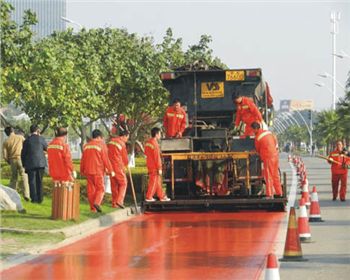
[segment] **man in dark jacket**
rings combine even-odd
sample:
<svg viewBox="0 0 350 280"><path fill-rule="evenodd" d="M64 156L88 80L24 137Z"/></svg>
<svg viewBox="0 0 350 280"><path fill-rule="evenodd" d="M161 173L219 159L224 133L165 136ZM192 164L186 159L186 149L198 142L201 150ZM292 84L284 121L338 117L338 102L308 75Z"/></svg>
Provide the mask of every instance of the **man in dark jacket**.
<svg viewBox="0 0 350 280"><path fill-rule="evenodd" d="M36 203L41 203L43 200L42 183L42 179L44 171L46 164L46 160L45 156L44 151L47 151L47 144L43 137L40 134L40 130L38 126L34 124L30 127L30 131L31 135L25 140L23 144L23 148L21 154L21 159L26 172L28 176L30 191L31 202Z"/></svg>

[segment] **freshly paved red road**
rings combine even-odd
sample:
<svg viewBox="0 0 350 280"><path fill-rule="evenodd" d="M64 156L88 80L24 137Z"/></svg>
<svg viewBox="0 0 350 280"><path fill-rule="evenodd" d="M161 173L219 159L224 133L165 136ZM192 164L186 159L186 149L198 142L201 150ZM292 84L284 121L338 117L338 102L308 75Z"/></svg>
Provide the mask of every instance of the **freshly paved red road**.
<svg viewBox="0 0 350 280"><path fill-rule="evenodd" d="M280 224L285 214L269 212L249 212L227 213L217 212L215 213L169 213L147 214L115 226L60 249L48 252L32 261L12 268L2 273L2 279L94 279L202 279L257 279L264 268L266 255L270 253Z"/></svg>

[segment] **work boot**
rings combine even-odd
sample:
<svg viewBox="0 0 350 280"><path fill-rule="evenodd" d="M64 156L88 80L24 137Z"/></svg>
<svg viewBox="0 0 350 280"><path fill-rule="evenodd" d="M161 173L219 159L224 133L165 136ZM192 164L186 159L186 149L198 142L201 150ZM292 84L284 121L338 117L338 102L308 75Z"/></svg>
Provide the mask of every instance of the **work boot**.
<svg viewBox="0 0 350 280"><path fill-rule="evenodd" d="M100 206L96 204L94 204L94 208L98 211L97 212L101 213L102 211L102 210Z"/></svg>
<svg viewBox="0 0 350 280"><path fill-rule="evenodd" d="M125 209L125 206L123 204L117 203L116 204L117 206L122 209Z"/></svg>

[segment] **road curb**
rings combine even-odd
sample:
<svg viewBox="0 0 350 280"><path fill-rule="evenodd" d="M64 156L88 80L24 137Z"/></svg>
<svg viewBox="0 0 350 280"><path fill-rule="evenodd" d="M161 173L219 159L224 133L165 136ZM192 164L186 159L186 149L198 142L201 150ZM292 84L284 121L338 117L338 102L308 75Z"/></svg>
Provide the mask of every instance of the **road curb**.
<svg viewBox="0 0 350 280"><path fill-rule="evenodd" d="M91 219L76 225L71 226L58 229L48 230L32 230L11 228L7 228L1 227L0 230L2 232L8 232L29 233L61 233L67 238L73 237L73 236L86 233L86 232L98 227L106 227L118 223L122 221L126 218L134 216L134 211L130 208L126 208L106 214L97 218ZM139 213L141 211L138 209Z"/></svg>
<svg viewBox="0 0 350 280"><path fill-rule="evenodd" d="M40 232L49 233L61 233L65 236L64 240L58 243L40 246L28 250L27 252L14 255L5 260L0 261L0 271L5 270L17 265L31 260L37 257L47 251L56 249L65 246L94 234L109 227L123 222L136 216L134 208L129 207L124 209L118 210L99 217L94 219L89 220L82 223L64 228L52 230L25 230L9 228L0 228L0 232L25 232L36 233ZM141 213L140 208L138 208L138 213Z"/></svg>

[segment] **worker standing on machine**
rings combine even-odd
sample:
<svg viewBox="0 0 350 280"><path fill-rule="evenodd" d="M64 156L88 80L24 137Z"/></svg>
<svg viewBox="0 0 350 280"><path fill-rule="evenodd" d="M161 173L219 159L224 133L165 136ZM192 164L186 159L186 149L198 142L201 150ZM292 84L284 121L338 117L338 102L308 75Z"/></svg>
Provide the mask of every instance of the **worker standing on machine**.
<svg viewBox="0 0 350 280"><path fill-rule="evenodd" d="M184 131L186 127L186 113L182 107L181 108L181 103L179 99L174 99L173 102L172 106L169 106L166 111L163 119L163 123L165 130L167 139L168 138L181 138Z"/></svg>
<svg viewBox="0 0 350 280"><path fill-rule="evenodd" d="M266 198L269 199L273 198L273 187L276 196L282 196L283 193L280 181L279 169L279 165L278 144L276 138L270 131L261 129L260 123L254 122L250 125L252 129L255 134L255 146L256 150L260 157L263 162L263 166L265 182L266 186Z"/></svg>
<svg viewBox="0 0 350 280"><path fill-rule="evenodd" d="M253 136L254 132L251 126L253 122L256 122L261 124L263 121L262 115L255 104L252 99L244 96L242 96L240 91L236 91L232 94L232 98L236 105L236 112L235 127L238 128L241 121L242 122L246 125L245 126L244 136Z"/></svg>

